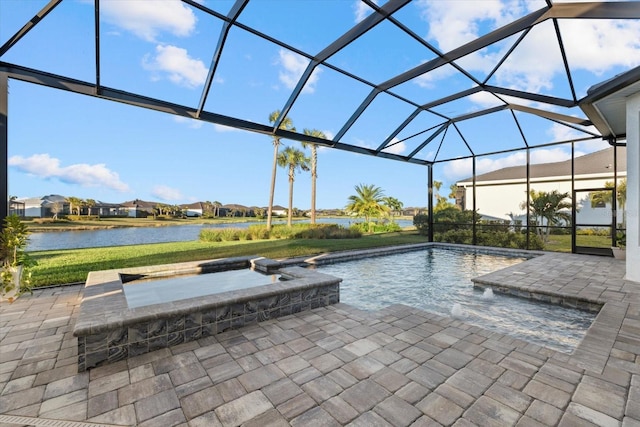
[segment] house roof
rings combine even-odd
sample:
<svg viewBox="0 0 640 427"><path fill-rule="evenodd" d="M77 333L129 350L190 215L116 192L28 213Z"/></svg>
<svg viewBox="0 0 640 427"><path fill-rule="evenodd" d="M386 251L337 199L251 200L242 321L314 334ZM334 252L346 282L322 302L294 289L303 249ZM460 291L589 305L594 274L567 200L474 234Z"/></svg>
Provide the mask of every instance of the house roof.
<svg viewBox="0 0 640 427"><path fill-rule="evenodd" d="M130 201L126 201L122 203L121 204L122 207L137 208L155 208L155 206L159 203L155 202L145 201L137 199Z"/></svg>
<svg viewBox="0 0 640 427"><path fill-rule="evenodd" d="M613 158L614 160L613 148L607 148L607 149L577 157L574 159L575 175L585 175L613 173ZM562 161L549 163L533 164L530 165L530 178L536 178L566 176L571 174L571 159ZM526 166L522 165L500 169L476 176L476 182L517 180L526 178ZM626 150L618 150L617 159L617 165L618 173L622 172L626 172ZM473 178L471 177L457 182L459 186L463 184L472 182Z"/></svg>
<svg viewBox="0 0 640 427"><path fill-rule="evenodd" d="M181 208L194 209L199 209L203 210L203 203L201 202L195 202L193 203L180 205Z"/></svg>

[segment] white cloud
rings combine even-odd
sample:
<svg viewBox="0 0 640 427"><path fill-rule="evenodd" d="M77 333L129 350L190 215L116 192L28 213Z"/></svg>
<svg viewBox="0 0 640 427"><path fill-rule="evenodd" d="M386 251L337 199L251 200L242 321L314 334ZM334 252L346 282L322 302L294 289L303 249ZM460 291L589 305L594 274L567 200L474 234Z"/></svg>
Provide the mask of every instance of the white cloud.
<svg viewBox="0 0 640 427"><path fill-rule="evenodd" d="M476 164L476 174L479 175L492 171L514 166L522 166L526 164L526 153L524 150L498 158L492 157L478 157ZM530 151L530 163L534 164L558 162L568 160L571 154L568 150L558 147L554 148L546 148L534 149ZM448 180L455 181L472 177L472 159L468 158L447 162L444 166L443 173ZM576 153L577 157L583 153Z"/></svg>
<svg viewBox="0 0 640 427"><path fill-rule="evenodd" d="M177 36L184 37L189 35L194 31L197 19L192 10L179 0L139 0L135 1L101 1L100 10L105 20L110 23L126 30L147 41L155 41L159 33L165 31Z"/></svg>
<svg viewBox="0 0 640 427"><path fill-rule="evenodd" d="M180 200L184 198L182 194L179 190L163 185L158 185L153 188L151 192L152 195L157 198L164 201L176 201Z"/></svg>
<svg viewBox="0 0 640 427"><path fill-rule="evenodd" d="M418 0L417 4L421 12L421 18L428 23L428 39L434 42L445 53L534 10L545 6L544 1L532 2L520 0L489 0L480 2L475 0L461 0L453 2L430 0ZM572 71L583 70L599 75L616 67L631 68L640 64L640 22L636 20L560 20L559 25ZM564 68L552 21L547 21L535 26L495 74L495 80L501 86L533 92L551 92L554 88L554 77L564 74ZM457 63L472 72L487 73L508 50L515 39L511 38L504 42L459 59ZM429 85L448 76L444 73L426 77Z"/></svg>
<svg viewBox="0 0 640 427"><path fill-rule="evenodd" d="M469 96L469 99L475 104L482 107L487 108L496 107L494 106L502 105L502 103L496 96L489 92L484 91L480 91ZM508 102L508 97L502 96L503 99ZM522 105L522 102L515 102L521 105Z"/></svg>
<svg viewBox="0 0 640 427"><path fill-rule="evenodd" d="M371 8L365 3L359 0L356 0L353 5L353 8L355 16L355 22L358 23L365 19L369 15L373 12L373 9ZM380 5L379 4L378 0L373 1L376 5Z"/></svg>
<svg viewBox="0 0 640 427"><path fill-rule="evenodd" d="M128 185L120 180L118 173L112 171L107 168L105 164L78 164L62 167L59 159L51 157L49 154L35 154L27 158L20 156L12 156L7 164L22 172L46 179L57 179L62 182L70 184L76 184L86 187L106 187L121 192L126 192L130 190Z"/></svg>
<svg viewBox="0 0 640 427"><path fill-rule="evenodd" d="M531 164L537 164L558 162L570 159L571 155L570 151L566 148L554 147L556 148L543 148L530 150L530 158ZM576 153L577 157L583 153Z"/></svg>
<svg viewBox="0 0 640 427"><path fill-rule="evenodd" d="M278 62L283 68L279 74L280 81L289 89L295 88L300 78L306 69L309 63L309 60L295 53L280 48ZM322 70L316 67L303 88L302 93L313 93L320 74Z"/></svg>
<svg viewBox="0 0 640 427"><path fill-rule="evenodd" d="M237 128L236 128L219 124L215 124L215 122L213 125L216 132L224 133L227 132L239 132L242 130Z"/></svg>
<svg viewBox="0 0 640 427"><path fill-rule="evenodd" d="M593 139L591 140L580 141L575 143L576 151L576 156L581 155L584 153L589 153L602 150L611 147L606 140L598 139ZM582 151L579 155L577 150Z"/></svg>
<svg viewBox="0 0 640 427"><path fill-rule="evenodd" d="M414 79L414 82L419 86L426 89L432 89L436 87L436 82L443 80L459 72L452 66L447 64L448 65L441 66L424 74L421 75Z"/></svg>
<svg viewBox="0 0 640 427"><path fill-rule="evenodd" d="M382 150L384 152L401 155L400 154L404 153L407 147L404 141L399 142L398 138L393 138L389 145Z"/></svg>
<svg viewBox="0 0 640 427"><path fill-rule="evenodd" d="M487 0L480 2L476 0L443 1L421 0L416 3L421 10L421 17L429 23L428 38L437 42L438 46L443 52L447 52L478 37L481 24L492 23L495 27L504 13L502 3L498 0Z"/></svg>
<svg viewBox="0 0 640 427"><path fill-rule="evenodd" d="M636 20L613 21L607 20L584 20L580 21L562 20L559 24L570 64L574 67L590 71L598 75L616 66L622 66L626 68L631 68L640 64L640 21Z"/></svg>
<svg viewBox="0 0 640 427"><path fill-rule="evenodd" d="M547 132L551 137L551 141L568 141L572 140L585 138L590 136L589 134L582 132L568 126L563 125L555 122ZM585 128L585 130L589 130L595 133L598 133L594 126L590 126Z"/></svg>
<svg viewBox="0 0 640 427"><path fill-rule="evenodd" d="M181 116L172 116L174 121L177 123L182 124L186 124L188 128L194 129L198 129L202 127L204 122L197 120Z"/></svg>
<svg viewBox="0 0 640 427"><path fill-rule="evenodd" d="M189 56L187 50L185 49L170 45L156 45L156 56L146 55L143 59L142 64L144 68L157 74L152 77L154 79L159 79L164 76L174 83L191 88L194 88L201 85L205 82L208 72L208 70L200 59L194 59Z"/></svg>

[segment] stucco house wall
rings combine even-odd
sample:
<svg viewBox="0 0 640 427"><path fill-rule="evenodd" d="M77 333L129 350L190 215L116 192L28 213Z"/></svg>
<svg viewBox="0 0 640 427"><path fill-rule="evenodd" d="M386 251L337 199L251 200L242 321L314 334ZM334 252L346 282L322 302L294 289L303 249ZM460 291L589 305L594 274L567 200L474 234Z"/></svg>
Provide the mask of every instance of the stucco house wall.
<svg viewBox="0 0 640 427"><path fill-rule="evenodd" d="M526 210L520 207L526 200L526 177L523 168L506 168L476 177L476 209L481 215L509 220L512 213L516 219L525 220ZM608 153L613 149L607 149L602 152L592 153L589 159L575 158L575 164L584 161L583 172L575 175L575 190L604 188L606 181L613 181L614 175L612 169L607 162L609 158L614 158ZM535 177L536 167L542 175L545 169L554 169L554 163L540 165L531 165L530 189L547 192L557 190L562 193L567 192L571 197L572 189L570 175L563 174ZM586 224L610 224L611 206L600 208L592 208L590 201L583 192L584 197L577 201L579 223ZM460 207L466 210L473 210L473 183L472 178L455 183L464 196L458 198ZM626 178L626 156L620 160L624 166L619 163L618 182ZM517 174L519 171L523 177L507 179L485 179L494 176L499 177ZM556 170L567 171L567 162L558 162ZM605 172L589 173L584 173L584 169L588 169L592 165L592 169L605 170ZM618 214L618 222L622 222L623 216L621 210Z"/></svg>

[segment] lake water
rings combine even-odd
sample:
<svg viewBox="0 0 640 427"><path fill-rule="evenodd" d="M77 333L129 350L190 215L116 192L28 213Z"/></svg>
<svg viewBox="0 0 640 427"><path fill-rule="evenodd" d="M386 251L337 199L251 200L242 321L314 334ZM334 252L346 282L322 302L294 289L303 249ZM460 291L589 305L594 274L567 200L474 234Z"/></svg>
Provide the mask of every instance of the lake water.
<svg viewBox="0 0 640 427"><path fill-rule="evenodd" d="M208 224L150 227L134 227L98 230L65 231L57 232L31 233L27 250L33 251L80 248L116 246L187 241L194 241L198 239L200 231L204 228L244 228L257 223L253 221L244 223ZM336 219L322 218L317 220L318 223L336 223L346 227L357 221L343 218ZM412 220L395 220L402 227L412 226ZM274 220L274 224L284 222Z"/></svg>

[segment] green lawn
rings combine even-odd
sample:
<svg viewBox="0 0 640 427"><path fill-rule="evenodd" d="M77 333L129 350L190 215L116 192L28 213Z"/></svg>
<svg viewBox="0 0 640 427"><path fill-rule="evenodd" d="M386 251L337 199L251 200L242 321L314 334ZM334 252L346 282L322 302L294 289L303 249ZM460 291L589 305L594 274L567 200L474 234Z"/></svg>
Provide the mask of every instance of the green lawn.
<svg viewBox="0 0 640 427"><path fill-rule="evenodd" d="M251 255L257 255L275 259L312 255L329 252L386 246L427 242L427 238L414 231L368 235L354 239L315 239L209 242L196 241L81 249L42 251L30 253L39 264L33 268L33 285L38 286L46 286L79 282L83 282L90 271L201 260Z"/></svg>
<svg viewBox="0 0 640 427"><path fill-rule="evenodd" d="M549 251L564 252L571 252L571 235L551 235L548 242L545 245L545 250ZM576 243L578 246L582 246L603 248L607 248L611 247L611 238L607 236L581 235L578 235Z"/></svg>

